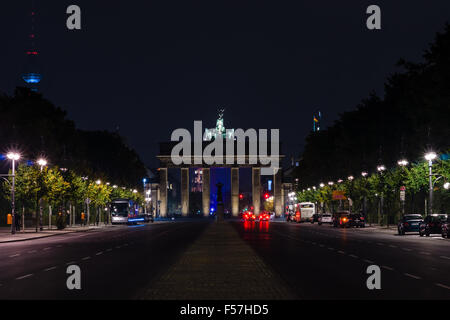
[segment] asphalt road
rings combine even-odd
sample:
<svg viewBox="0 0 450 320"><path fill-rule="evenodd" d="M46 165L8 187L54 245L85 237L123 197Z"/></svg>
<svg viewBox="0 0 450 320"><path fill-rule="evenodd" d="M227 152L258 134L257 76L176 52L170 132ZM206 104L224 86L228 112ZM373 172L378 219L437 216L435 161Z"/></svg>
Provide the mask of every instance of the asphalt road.
<svg viewBox="0 0 450 320"><path fill-rule="evenodd" d="M306 299L450 299L450 240L446 240L437 235L429 238L412 235L400 236L383 231L370 229L342 229L329 226L306 223L302 224L281 222L247 224L235 222L235 226L242 238L247 241L269 266L273 268L300 297ZM368 290L366 283L369 276L366 272L368 265L379 265L381 272L381 290Z"/></svg>
<svg viewBox="0 0 450 320"><path fill-rule="evenodd" d="M261 223L247 223L235 221L231 222L240 237L246 241L273 272L281 276L281 280L299 297L305 299L450 299L450 241L437 236L421 238L417 235L400 236L383 231L370 229L335 229L330 226L279 222ZM116 227L103 230L68 234L29 241L0 244L0 299L137 299L175 263L180 259L187 249L202 233L211 221L166 222L134 227ZM67 277L66 270L68 265L79 265L82 275L82 290L68 290L66 286ZM381 269L381 290L368 290L366 284L368 276L366 270L369 265L378 265Z"/></svg>
<svg viewBox="0 0 450 320"><path fill-rule="evenodd" d="M155 279L177 260L186 249L188 245L194 241L208 224L208 221L196 222L174 222L158 223L135 227L120 226L97 231L74 233L30 241L0 244L0 299L134 299ZM82 290L68 290L66 286L67 275L66 270L68 265L78 265L81 270Z"/></svg>

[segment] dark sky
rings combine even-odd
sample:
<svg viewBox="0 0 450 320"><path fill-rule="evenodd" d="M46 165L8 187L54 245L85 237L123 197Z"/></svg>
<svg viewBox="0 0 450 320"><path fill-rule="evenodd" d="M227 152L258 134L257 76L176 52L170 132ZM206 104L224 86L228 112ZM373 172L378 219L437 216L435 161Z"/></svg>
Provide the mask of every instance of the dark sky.
<svg viewBox="0 0 450 320"><path fill-rule="evenodd" d="M286 155L301 152L306 134L311 130L313 111L322 110L324 117L324 126L332 124L340 112L352 109L373 90L382 95L385 78L397 70L395 64L400 57L419 62L423 51L450 18L450 0L408 1L336 1L219 1L170 1L36 0L38 17L38 46L44 78L41 89L45 96L68 112L79 128L112 130L118 126L130 145L137 150L146 164L156 166L157 141L169 140L172 130L182 127L192 130L194 120L203 120L208 127L214 127L218 107L225 106L225 127L280 129ZM3 45L0 51L0 90L11 94L15 86L21 83L20 75L24 68L30 23L28 16L31 0L2 1L0 8L0 33ZM369 31L366 27L366 7L371 4L380 5L382 12L382 31ZM73 3L82 8L82 31L66 30L66 7Z"/></svg>

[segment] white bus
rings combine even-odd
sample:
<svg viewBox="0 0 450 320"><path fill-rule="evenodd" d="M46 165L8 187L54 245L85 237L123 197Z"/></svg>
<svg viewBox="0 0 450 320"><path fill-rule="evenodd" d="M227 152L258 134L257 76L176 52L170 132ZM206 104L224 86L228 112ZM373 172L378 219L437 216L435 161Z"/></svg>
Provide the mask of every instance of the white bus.
<svg viewBox="0 0 450 320"><path fill-rule="evenodd" d="M303 202L299 204L300 218L298 222L313 222L313 217L315 213L315 204L310 202Z"/></svg>

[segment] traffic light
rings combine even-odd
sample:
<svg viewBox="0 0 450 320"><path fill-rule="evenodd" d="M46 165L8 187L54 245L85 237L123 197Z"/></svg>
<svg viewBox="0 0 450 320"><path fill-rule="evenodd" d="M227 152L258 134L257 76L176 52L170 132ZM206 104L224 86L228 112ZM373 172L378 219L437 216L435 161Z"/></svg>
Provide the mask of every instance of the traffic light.
<svg viewBox="0 0 450 320"><path fill-rule="evenodd" d="M240 200L243 200L244 196L243 194L240 194L239 197Z"/></svg>
<svg viewBox="0 0 450 320"><path fill-rule="evenodd" d="M270 197L269 193L265 193L264 196L265 199L268 199Z"/></svg>

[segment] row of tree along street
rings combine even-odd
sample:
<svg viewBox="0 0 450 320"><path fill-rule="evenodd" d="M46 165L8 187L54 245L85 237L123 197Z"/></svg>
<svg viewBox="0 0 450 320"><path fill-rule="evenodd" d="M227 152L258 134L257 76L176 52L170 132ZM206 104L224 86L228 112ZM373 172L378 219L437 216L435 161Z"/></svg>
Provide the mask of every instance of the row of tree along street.
<svg viewBox="0 0 450 320"><path fill-rule="evenodd" d="M390 224L396 223L403 212L424 214L428 212L429 174L428 161L420 161L410 164L405 160L399 160L396 167L389 168L379 165L376 171L370 174L366 171L361 171L355 176L351 175L334 181L323 180L316 185L301 190L297 195L298 202L312 202L324 205L322 210L330 212L342 209L350 209L354 212L364 212L371 223ZM433 201L433 213L447 213L450 205L450 192L449 188L450 174L450 160L435 159L432 167ZM337 195L344 195L347 200L333 200L333 194L336 190L342 192Z"/></svg>
<svg viewBox="0 0 450 320"><path fill-rule="evenodd" d="M311 133L306 140L306 144L294 177L298 179L298 190L306 190L304 194L300 191L299 198L326 202L331 201L330 193L333 189L344 188L356 208L360 208L362 199L366 197L369 212L378 210L385 213L384 219L392 221L399 212L399 187L406 186L406 213L424 213L424 205L429 193L427 165L424 161L424 154L432 150L445 158L449 153L450 130L449 126L450 102L450 25L446 25L443 32L437 34L434 41L424 53L422 63L413 63L400 60L398 66L403 69L398 73L391 75L385 85L385 94L382 99L374 94L360 103L356 110L343 113L336 122L325 130ZM450 204L448 194L443 191L442 184L448 177L448 161L441 160L433 164L433 173L443 176L436 184L436 196L433 202L435 213L448 210ZM397 161L407 158L412 164L408 166L398 166ZM382 164L391 169L381 174L375 169ZM383 195L383 209L379 210L379 201L376 197ZM366 178L361 177L361 172L369 172ZM356 176L352 182L346 178L352 175ZM319 190L319 185L322 181L326 185ZM433 184L439 176L432 176ZM340 184L336 183L340 179L347 181ZM336 184L328 185L333 180ZM316 185L316 192L311 188Z"/></svg>
<svg viewBox="0 0 450 320"><path fill-rule="evenodd" d="M54 218L59 212L76 211L79 218L81 211L86 212L85 202L88 198L93 209L103 207L112 198L123 197L142 201L140 194L130 191L141 186L142 177L146 177L146 168L135 151L126 145L125 141L117 132L99 131L85 131L76 128L74 122L66 118L66 112L55 106L41 95L26 88L17 88L13 96L0 93L0 155L13 151L23 155L16 172L16 213L25 214L28 225L32 221L36 225L36 214L40 199L45 202L44 216L48 217L49 205L52 209ZM6 215L11 212L11 184L2 180L0 195L0 225L6 225ZM42 170L24 159L37 159L44 156L52 166ZM5 158L0 161L0 174L11 174L11 163ZM96 178L88 181L86 177ZM91 215L90 219L95 219L95 215ZM104 183L97 184L98 179ZM111 182L108 186L105 182Z"/></svg>
<svg viewBox="0 0 450 320"><path fill-rule="evenodd" d="M20 214L28 215L27 222L36 226L49 223L49 215L52 219L51 224L61 227L72 222L81 223L81 212L85 213L86 223L105 222L108 218L108 212L104 210L111 199L123 198L132 200L136 203L143 204L144 200L142 193L135 189L116 185L98 180L93 181L81 176L70 170L62 170L57 167L40 167L35 165L19 164L15 174L15 196L16 210ZM3 181L1 196L10 201L11 197L11 176L8 181ZM1 219L6 222L6 212L2 214ZM41 207L44 208L41 218L39 212Z"/></svg>

